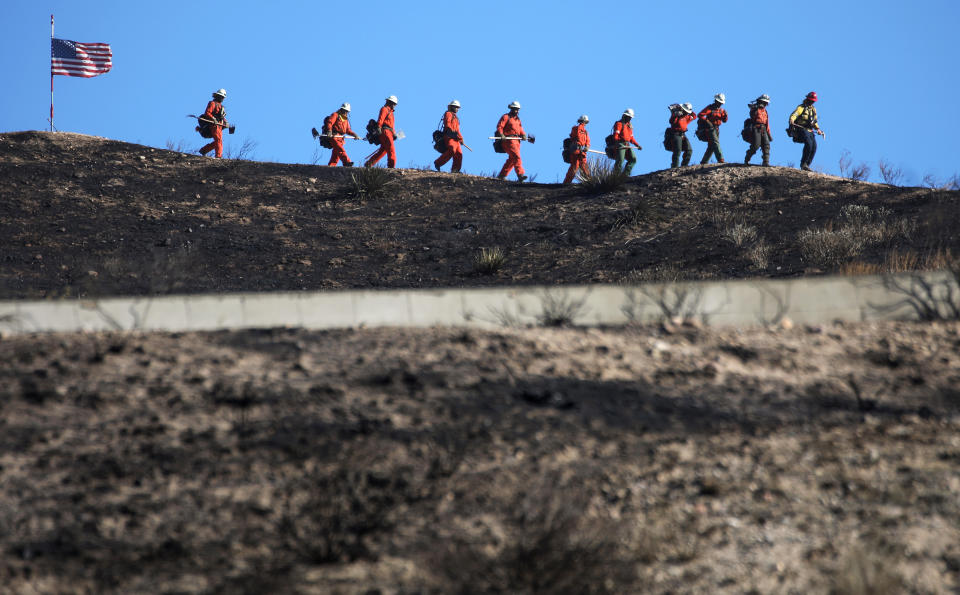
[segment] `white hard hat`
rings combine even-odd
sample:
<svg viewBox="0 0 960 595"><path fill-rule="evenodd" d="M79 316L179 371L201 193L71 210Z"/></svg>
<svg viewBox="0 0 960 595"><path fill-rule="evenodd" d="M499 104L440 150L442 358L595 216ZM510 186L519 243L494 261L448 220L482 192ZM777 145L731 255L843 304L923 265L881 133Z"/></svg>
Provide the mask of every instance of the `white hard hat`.
<svg viewBox="0 0 960 595"><path fill-rule="evenodd" d="M218 95L225 98L227 94L226 90L222 88L214 92L213 95Z"/></svg>
<svg viewBox="0 0 960 595"><path fill-rule="evenodd" d="M770 101L770 97L766 94L762 94L761 96L757 98L757 102L769 103Z"/></svg>
<svg viewBox="0 0 960 595"><path fill-rule="evenodd" d="M622 115L627 116L631 118L634 117L634 110L630 108L629 108L624 111Z"/></svg>
<svg viewBox="0 0 960 595"><path fill-rule="evenodd" d="M589 122L589 118L585 113L578 118L578 122L587 123Z"/></svg>
<svg viewBox="0 0 960 595"><path fill-rule="evenodd" d="M681 107L683 108L685 112L690 113L694 112L693 111L693 107L691 103L683 103Z"/></svg>
<svg viewBox="0 0 960 595"><path fill-rule="evenodd" d="M459 101L454 99L455 100L450 101L448 105L448 107L461 107L461 105Z"/></svg>
<svg viewBox="0 0 960 595"><path fill-rule="evenodd" d="M725 95L722 93L717 93L714 98L715 101L720 104L724 104L725 102Z"/></svg>
<svg viewBox="0 0 960 595"><path fill-rule="evenodd" d="M518 101L514 101L508 105L509 110L510 109L520 109L521 107L520 103Z"/></svg>
<svg viewBox="0 0 960 595"><path fill-rule="evenodd" d="M339 109L347 112L351 111L351 107L350 103L344 102L340 107Z"/></svg>
<svg viewBox="0 0 960 595"><path fill-rule="evenodd" d="M396 104L398 104L398 99L395 95L391 95L386 98L386 101Z"/></svg>

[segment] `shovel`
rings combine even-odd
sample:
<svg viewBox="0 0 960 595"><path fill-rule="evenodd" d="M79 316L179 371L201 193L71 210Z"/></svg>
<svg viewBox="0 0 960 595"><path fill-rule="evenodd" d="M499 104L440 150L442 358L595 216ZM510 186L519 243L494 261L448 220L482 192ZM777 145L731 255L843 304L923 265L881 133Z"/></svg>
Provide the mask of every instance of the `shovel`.
<svg viewBox="0 0 960 595"><path fill-rule="evenodd" d="M221 124L217 122L203 118L202 116L190 115L185 116L199 120L197 121L215 125L224 128L228 129L229 134L235 134L236 126L228 123L226 124Z"/></svg>

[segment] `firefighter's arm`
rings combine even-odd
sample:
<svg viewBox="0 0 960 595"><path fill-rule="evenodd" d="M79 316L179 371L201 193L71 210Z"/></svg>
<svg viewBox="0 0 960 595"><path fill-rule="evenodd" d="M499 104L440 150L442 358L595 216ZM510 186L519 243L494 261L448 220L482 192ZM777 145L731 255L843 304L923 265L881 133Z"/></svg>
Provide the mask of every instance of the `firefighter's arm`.
<svg viewBox="0 0 960 595"><path fill-rule="evenodd" d="M507 121L507 115L503 115L498 122L496 129L496 135L501 137L506 136L504 133L504 127Z"/></svg>
<svg viewBox="0 0 960 595"><path fill-rule="evenodd" d="M798 107L791 115L789 118L789 121L791 125L795 124L795 121L798 116L802 113L802 107Z"/></svg>

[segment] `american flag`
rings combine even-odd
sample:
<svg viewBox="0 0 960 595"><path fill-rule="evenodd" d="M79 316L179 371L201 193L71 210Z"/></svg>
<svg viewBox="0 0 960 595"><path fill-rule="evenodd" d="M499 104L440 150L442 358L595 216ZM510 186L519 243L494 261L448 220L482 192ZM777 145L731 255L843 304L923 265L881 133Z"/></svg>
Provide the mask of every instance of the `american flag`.
<svg viewBox="0 0 960 595"><path fill-rule="evenodd" d="M86 77L91 77L108 72L112 66L112 52L109 44L101 43L82 43L52 38L51 71L52 75L60 75Z"/></svg>

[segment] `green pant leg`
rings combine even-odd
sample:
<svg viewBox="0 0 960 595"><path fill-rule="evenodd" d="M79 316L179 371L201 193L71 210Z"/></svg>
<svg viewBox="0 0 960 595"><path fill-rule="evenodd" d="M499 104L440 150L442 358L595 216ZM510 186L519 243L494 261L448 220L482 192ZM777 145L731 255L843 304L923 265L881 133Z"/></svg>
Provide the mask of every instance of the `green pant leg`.
<svg viewBox="0 0 960 595"><path fill-rule="evenodd" d="M615 165L615 169L618 171L623 171L626 176L631 175L632 169L636 163L637 160L633 149L629 146L624 146L618 149L618 156ZM626 166L624 170L623 166L624 161L626 161Z"/></svg>

